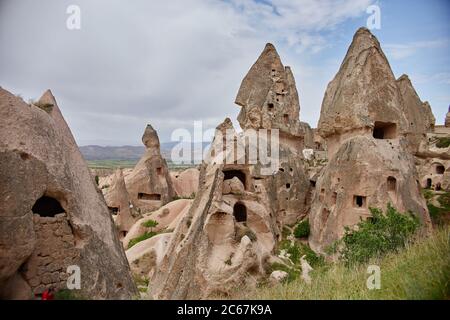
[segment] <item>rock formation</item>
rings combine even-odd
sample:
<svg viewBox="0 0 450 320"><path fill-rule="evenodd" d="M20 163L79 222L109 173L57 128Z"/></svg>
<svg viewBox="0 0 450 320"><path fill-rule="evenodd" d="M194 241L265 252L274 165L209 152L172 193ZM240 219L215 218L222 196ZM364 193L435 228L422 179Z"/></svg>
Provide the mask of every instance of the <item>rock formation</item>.
<svg viewBox="0 0 450 320"><path fill-rule="evenodd" d="M126 187L122 169L117 169L114 175L108 190L105 194L105 200L112 215L113 215L116 226L119 233L119 237L120 239L124 238L139 216L131 201Z"/></svg>
<svg viewBox="0 0 450 320"><path fill-rule="evenodd" d="M276 50L272 44L267 44L259 57L255 63L251 68L243 80L237 95L235 101L241 108L238 120L242 129L270 129L274 128L279 130L281 139L287 135L289 139L294 145L294 149L300 149L304 146L300 145L303 139L291 139L295 137L302 137L304 134L300 124L299 115L300 107L299 100L294 78L290 67L284 67Z"/></svg>
<svg viewBox="0 0 450 320"><path fill-rule="evenodd" d="M413 154L426 139L426 134L434 125L434 118L427 103L422 103L413 88L408 78L404 76L396 80L376 38L364 27L356 32L351 45L337 74L328 86L323 102L318 130L326 142L329 162L322 170L317 180L310 214L311 232L309 239L310 245L315 251L323 252L325 248L343 235L345 226L357 224L359 220L370 216L369 207L385 208L389 201L401 212L411 211L419 217L425 230L429 230L430 222L427 206L421 194L419 178L415 166Z"/></svg>
<svg viewBox="0 0 450 320"><path fill-rule="evenodd" d="M5 299L30 298L35 294L41 294L46 288L61 289L66 288L67 268L70 264L80 266L81 276L81 292L84 297L95 299L129 299L137 293L123 249L118 237L110 214L100 191L96 186L51 92L47 91L37 103L29 105L0 87L0 282L0 297Z"/></svg>
<svg viewBox="0 0 450 320"><path fill-rule="evenodd" d="M388 202L402 212L411 211L419 217L424 226L430 226L430 220L426 204L422 195L413 156L407 152L398 152L401 148L399 141L378 140L369 137L361 136L347 140L340 148L324 169L322 174L318 180L309 219L311 227L310 246L315 250L323 253L325 248L344 234L344 227L354 225L371 216L369 207L385 209Z"/></svg>
<svg viewBox="0 0 450 320"><path fill-rule="evenodd" d="M156 131L148 124L142 137L142 141L146 148L146 152L129 175L125 178L126 186L132 202L136 207L140 209L142 213L155 210L172 200L174 192L169 172L166 161L162 157L160 151L160 143Z"/></svg>
<svg viewBox="0 0 450 320"><path fill-rule="evenodd" d="M424 137L428 128L434 124L434 118L427 103L422 103L413 88L407 76L403 76L396 80L388 62L376 37L366 28L360 28L356 33L338 72L327 88L323 101L318 127L319 133L326 141L328 153L330 159L347 138L364 135L383 139L408 138L408 149L413 150L417 149L419 143L418 138Z"/></svg>
<svg viewBox="0 0 450 320"><path fill-rule="evenodd" d="M151 281L151 296L160 299L186 299L205 298L216 295L227 294L238 286L255 285L258 278L266 275L269 260L273 255L284 225L294 223L306 214L309 184L304 171L301 151L304 144L304 132L299 120L299 100L293 77L289 67L284 68L274 47L268 44L241 84L236 101L242 108L238 120L245 132L239 135L235 131L229 118L217 127L209 155L201 167L198 193L189 211L178 224L168 245L167 250ZM270 147L276 144L278 152L268 156L272 165L276 159L276 167L267 166L260 161L253 162L249 159L261 159L262 155L252 155L250 150L256 149L256 141L247 142L251 130L268 129L272 132L279 130L279 141L273 136L260 135L259 143Z"/></svg>

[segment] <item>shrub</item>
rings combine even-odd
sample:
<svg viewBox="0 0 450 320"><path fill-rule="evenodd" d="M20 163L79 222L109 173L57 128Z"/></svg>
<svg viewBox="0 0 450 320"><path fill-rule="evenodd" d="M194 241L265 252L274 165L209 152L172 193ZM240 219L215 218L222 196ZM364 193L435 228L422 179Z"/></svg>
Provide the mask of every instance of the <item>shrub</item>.
<svg viewBox="0 0 450 320"><path fill-rule="evenodd" d="M308 237L310 233L310 229L309 220L303 220L297 225L294 231L294 236L297 238L306 238Z"/></svg>
<svg viewBox="0 0 450 320"><path fill-rule="evenodd" d="M370 208L372 217L358 224L356 229L345 228L345 233L342 239L339 240L337 248L341 258L346 264L350 264L367 262L371 257L379 257L388 252L397 250L405 246L406 242L415 234L420 224L417 218L411 214L401 214L388 203L386 215L383 215L382 209Z"/></svg>
<svg viewBox="0 0 450 320"><path fill-rule="evenodd" d="M280 243L280 249L286 250L286 251L290 256L290 260L295 264L299 264L301 256L305 256L305 258L312 267L322 266L325 262L323 256L317 255L308 245L301 243L292 243L288 240L285 240Z"/></svg>
<svg viewBox="0 0 450 320"><path fill-rule="evenodd" d="M300 256L301 258L304 254L305 258L308 262L313 268L317 267L322 266L325 264L325 260L323 256L317 254L308 246L304 244L300 244Z"/></svg>
<svg viewBox="0 0 450 320"><path fill-rule="evenodd" d="M150 238L156 235L158 233L154 232L145 232L144 234L138 237L134 238L130 240L128 245L128 249L132 247L138 243L145 240Z"/></svg>
<svg viewBox="0 0 450 320"><path fill-rule="evenodd" d="M432 199L434 195L433 191L432 191L428 189L424 189L422 192L424 197L427 201L431 199L431 197Z"/></svg>
<svg viewBox="0 0 450 320"><path fill-rule="evenodd" d="M151 233L152 232L154 227L156 227L159 223L157 221L153 220L149 219L151 220L148 220L142 223L142 227L143 226L147 228L150 228Z"/></svg>
<svg viewBox="0 0 450 320"><path fill-rule="evenodd" d="M295 243L290 243L292 242L288 240L284 240L280 242L280 248L281 250L285 250L289 255L289 259L295 264L299 263L301 255L301 251L299 246Z"/></svg>
<svg viewBox="0 0 450 320"><path fill-rule="evenodd" d="M95 181L97 186L99 185L99 177L97 174L95 177Z"/></svg>
<svg viewBox="0 0 450 320"><path fill-rule="evenodd" d="M450 146L450 138L446 137L441 137L443 138L439 138L436 144L436 147L439 148L446 148Z"/></svg>

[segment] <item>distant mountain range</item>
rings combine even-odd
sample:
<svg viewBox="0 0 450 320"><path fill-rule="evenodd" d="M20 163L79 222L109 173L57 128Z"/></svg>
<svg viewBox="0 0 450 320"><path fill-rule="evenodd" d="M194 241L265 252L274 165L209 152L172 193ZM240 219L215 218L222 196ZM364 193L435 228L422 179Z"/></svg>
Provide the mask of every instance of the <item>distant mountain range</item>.
<svg viewBox="0 0 450 320"><path fill-rule="evenodd" d="M80 150L85 159L89 161L98 160L139 160L145 152L145 146L131 146L127 145L123 146L108 146L88 145L79 147ZM171 161L171 154L173 147L177 145L180 142L166 142L161 144L161 154L166 160ZM203 149L210 143L208 142L203 142ZM193 150L193 143L192 145L191 150Z"/></svg>

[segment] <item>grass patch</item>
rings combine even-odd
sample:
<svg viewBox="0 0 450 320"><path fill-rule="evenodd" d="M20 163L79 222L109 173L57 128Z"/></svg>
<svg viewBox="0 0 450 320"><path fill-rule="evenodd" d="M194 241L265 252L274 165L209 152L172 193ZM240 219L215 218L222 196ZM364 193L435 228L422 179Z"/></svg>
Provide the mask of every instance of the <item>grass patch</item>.
<svg viewBox="0 0 450 320"><path fill-rule="evenodd" d="M145 240L150 238L158 234L155 232L145 232L144 234L138 237L134 238L129 241L127 249L129 249L138 243Z"/></svg>
<svg viewBox="0 0 450 320"><path fill-rule="evenodd" d="M439 148L446 148L450 146L450 138L446 137L440 137L442 138L438 138L438 140L436 144L436 147Z"/></svg>
<svg viewBox="0 0 450 320"><path fill-rule="evenodd" d="M380 258L373 258L366 264L359 264L348 266L343 262L315 269L311 273L313 280L310 286L300 279L294 279L292 282L272 287L266 287L258 288L252 291L240 290L233 295L230 299L244 299L293 300L304 299L308 300L327 299L419 299L423 300L430 299L448 299L450 295L450 230L447 228L436 230L432 236L412 244L408 244L397 252L391 252ZM381 290L367 290L366 283L368 277L367 268L369 263L380 266L381 272Z"/></svg>

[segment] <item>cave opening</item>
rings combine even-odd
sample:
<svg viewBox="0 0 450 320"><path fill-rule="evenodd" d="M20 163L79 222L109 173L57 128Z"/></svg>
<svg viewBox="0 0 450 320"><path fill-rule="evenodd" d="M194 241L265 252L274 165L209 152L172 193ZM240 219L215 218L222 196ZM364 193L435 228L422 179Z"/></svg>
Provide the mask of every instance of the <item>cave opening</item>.
<svg viewBox="0 0 450 320"><path fill-rule="evenodd" d="M32 208L32 212L36 214L38 214L43 217L53 217L57 214L64 213L65 211L61 205L59 201L54 198L47 196L42 196L42 197L38 199L35 203Z"/></svg>
<svg viewBox="0 0 450 320"><path fill-rule="evenodd" d="M238 203L235 204L233 208L233 214L236 220L236 222L246 222L247 220L247 210L244 204L238 202Z"/></svg>
<svg viewBox="0 0 450 320"><path fill-rule="evenodd" d="M395 123L387 122L376 121L374 125L373 132L373 137L376 139L395 139L397 136L397 126Z"/></svg>

